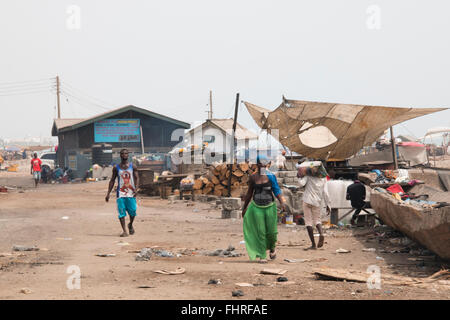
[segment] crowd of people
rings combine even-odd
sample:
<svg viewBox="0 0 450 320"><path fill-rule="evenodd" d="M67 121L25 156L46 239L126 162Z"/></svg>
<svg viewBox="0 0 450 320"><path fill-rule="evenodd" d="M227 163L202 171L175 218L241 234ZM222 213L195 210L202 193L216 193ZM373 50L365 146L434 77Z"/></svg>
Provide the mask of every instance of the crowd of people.
<svg viewBox="0 0 450 320"><path fill-rule="evenodd" d="M277 229L278 219L277 206L275 198L279 201L282 210L287 211L286 201L279 186L275 175L269 170L271 162L265 155L257 155L257 171L250 177L248 191L245 197L242 211L244 240L249 258L253 260L259 259L260 263L267 263L267 253L271 260L276 258ZM325 203L328 216L331 211L330 199L327 186L327 172L319 161L320 165L316 168L304 166L299 166L297 175L300 186L305 188L303 195L303 209L306 228L312 245L304 250L315 250L324 246L324 235L321 223L321 204ZM124 148L120 153L121 163L115 166L105 199L107 203L109 198L117 179L116 199L119 219L122 231L121 238L135 233L133 225L137 212L136 196L139 185L139 181L135 165L128 161L128 151ZM365 205L365 190L362 192L363 185L357 181L347 189L347 198L357 210L352 219L352 224ZM286 169L284 155L283 153L277 160L277 168ZM314 227L319 231L319 239L317 245L314 236ZM128 212L130 219L127 230L125 219Z"/></svg>

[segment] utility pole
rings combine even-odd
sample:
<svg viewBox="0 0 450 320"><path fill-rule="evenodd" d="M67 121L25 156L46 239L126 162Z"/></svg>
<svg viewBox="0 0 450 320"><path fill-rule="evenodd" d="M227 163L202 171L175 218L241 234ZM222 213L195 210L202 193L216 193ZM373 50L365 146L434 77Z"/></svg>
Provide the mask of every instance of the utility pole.
<svg viewBox="0 0 450 320"><path fill-rule="evenodd" d="M395 137L394 139L393 129L391 125L390 130L391 140L392 154L394 165L394 169L397 170L398 168L398 164L396 150Z"/></svg>
<svg viewBox="0 0 450 320"><path fill-rule="evenodd" d="M228 164L230 173L228 179L228 196L231 197L231 184L232 170L234 162L236 149L235 133L236 129L238 112L239 102L239 93L237 93L236 98L235 111L234 116L233 129L231 139L231 162L229 165Z"/></svg>
<svg viewBox="0 0 450 320"><path fill-rule="evenodd" d="M57 102L58 118L59 119L61 118L60 109L60 85L59 76L56 76L56 86Z"/></svg>
<svg viewBox="0 0 450 320"><path fill-rule="evenodd" d="M210 105L209 118L207 118L211 120L213 118L213 114L212 107L213 109L212 100L212 90L210 90Z"/></svg>

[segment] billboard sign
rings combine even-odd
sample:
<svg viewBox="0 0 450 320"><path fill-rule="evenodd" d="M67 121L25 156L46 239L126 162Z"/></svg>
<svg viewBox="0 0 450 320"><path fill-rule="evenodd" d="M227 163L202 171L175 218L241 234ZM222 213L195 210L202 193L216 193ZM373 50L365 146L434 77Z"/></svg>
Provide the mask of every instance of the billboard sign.
<svg viewBox="0 0 450 320"><path fill-rule="evenodd" d="M114 142L118 143L129 142L140 142L140 119L106 119L99 121L95 122L94 127L94 134L95 142Z"/></svg>

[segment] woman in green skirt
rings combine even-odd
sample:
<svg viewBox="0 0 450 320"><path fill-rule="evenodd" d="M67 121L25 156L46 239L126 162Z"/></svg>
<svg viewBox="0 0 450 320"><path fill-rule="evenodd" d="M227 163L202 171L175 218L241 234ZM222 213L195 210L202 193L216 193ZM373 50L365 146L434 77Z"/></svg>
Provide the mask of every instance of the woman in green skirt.
<svg viewBox="0 0 450 320"><path fill-rule="evenodd" d="M278 220L277 211L277 207L274 196L278 198L283 209L285 209L285 202L277 182L275 175L267 169L270 162L264 155L258 155L257 160L258 169L254 174L250 176L248 192L246 196L242 212L243 220L243 230L246 247L250 260L254 260L258 257L262 263L266 263L267 250L271 251L269 255L272 260L276 258L275 250L277 239L277 224Z"/></svg>

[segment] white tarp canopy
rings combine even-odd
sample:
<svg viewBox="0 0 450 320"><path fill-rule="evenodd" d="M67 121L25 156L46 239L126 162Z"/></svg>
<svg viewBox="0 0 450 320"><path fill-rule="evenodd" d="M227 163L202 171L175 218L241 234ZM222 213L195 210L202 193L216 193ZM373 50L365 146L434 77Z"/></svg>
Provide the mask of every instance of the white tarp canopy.
<svg viewBox="0 0 450 320"><path fill-rule="evenodd" d="M279 142L291 150L308 157L319 159L345 159L355 154L365 146L369 146L379 138L390 126L418 117L439 111L446 110L446 108L402 108L358 105L292 100L283 99L281 105L273 111L255 105L248 102L244 102L249 112L260 128L265 129L274 136L278 136Z"/></svg>

